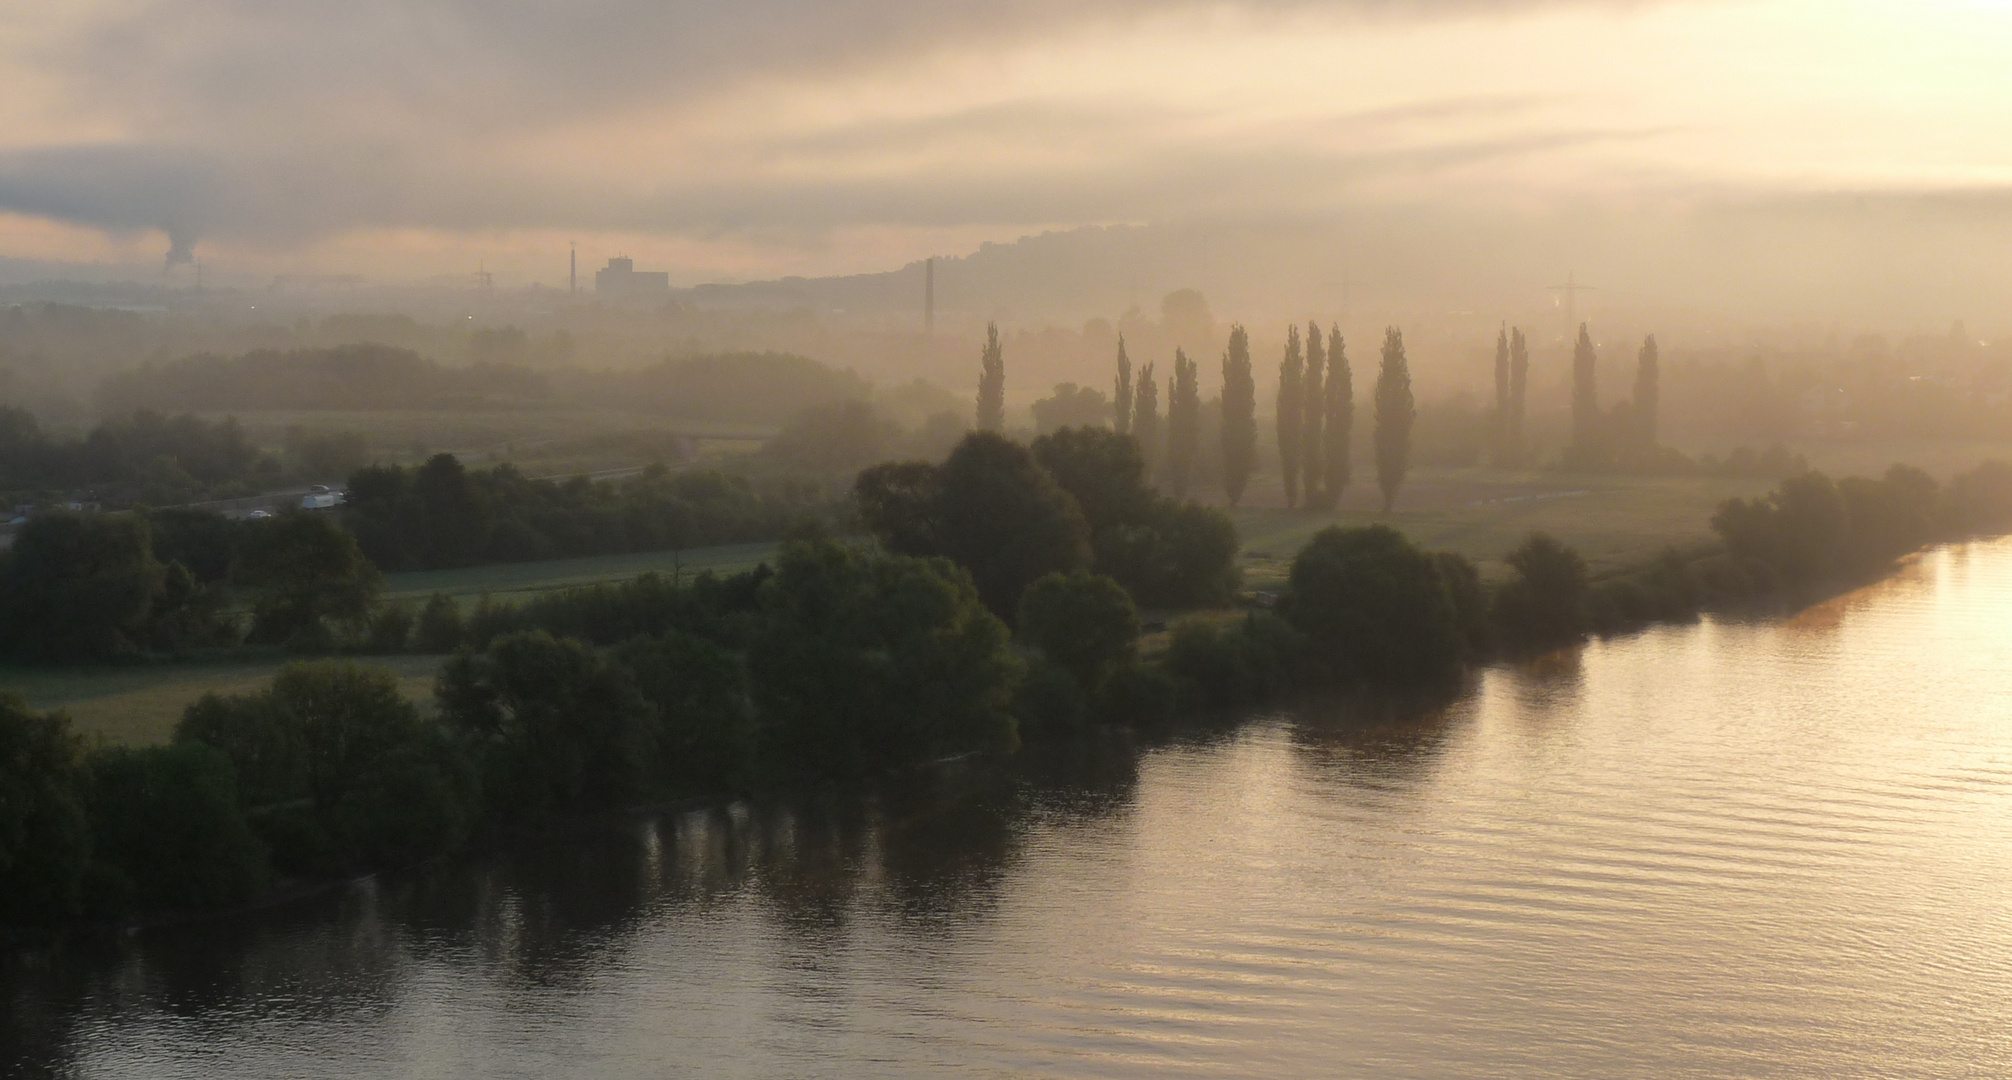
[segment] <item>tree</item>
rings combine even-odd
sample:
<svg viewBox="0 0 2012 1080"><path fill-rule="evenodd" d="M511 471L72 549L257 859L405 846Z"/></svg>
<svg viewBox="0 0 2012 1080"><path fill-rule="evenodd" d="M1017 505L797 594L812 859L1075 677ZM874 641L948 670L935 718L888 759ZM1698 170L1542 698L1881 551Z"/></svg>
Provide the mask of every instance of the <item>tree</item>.
<svg viewBox="0 0 2012 1080"><path fill-rule="evenodd" d="M1012 614L1027 583L1048 572L1080 569L1090 562L1087 524L1075 499L1038 463L1028 449L997 434L976 431L964 438L941 467L918 463L884 465L863 472L855 486L863 520L889 550L898 554L947 557L969 570L982 596L995 613Z"/></svg>
<svg viewBox="0 0 2012 1080"><path fill-rule="evenodd" d="M381 576L364 556L355 539L327 515L294 511L254 524L247 534L233 577L252 591L253 635L260 640L318 647L326 643L332 626L352 632L364 625L381 585Z"/></svg>
<svg viewBox="0 0 2012 1080"><path fill-rule="evenodd" d="M1517 575L1496 593L1493 616L1504 644L1517 649L1548 648L1580 640L1589 622L1587 605L1588 587L1584 560L1573 550L1545 533L1533 533L1525 542L1504 558Z"/></svg>
<svg viewBox="0 0 2012 1080"><path fill-rule="evenodd" d="M1411 430L1416 414L1408 366L1401 331L1392 327L1387 329L1375 394L1375 440L1378 480L1386 513L1391 509L1408 471Z"/></svg>
<svg viewBox="0 0 2012 1080"><path fill-rule="evenodd" d="M1388 684L1416 684L1445 678L1458 672L1464 645L1453 599L1438 562L1394 529L1381 525L1349 529L1329 527L1316 534L1293 562L1280 609L1286 620L1307 637L1311 656L1329 675L1346 680Z"/></svg>
<svg viewBox="0 0 2012 1080"><path fill-rule="evenodd" d="M79 913L84 879L91 856L91 839L83 797L85 782L82 745L63 713L39 714L30 711L18 696L0 693L0 882L0 925L27 925L69 918Z"/></svg>
<svg viewBox="0 0 2012 1080"><path fill-rule="evenodd" d="M1145 481L1145 470L1134 441L1104 429L1069 429L1038 438L1031 448L1037 460L1077 501L1090 528L1094 570L1118 581L1138 603L1163 606L1184 606L1226 603L1232 598L1239 579L1235 560L1239 545L1234 525L1223 511L1173 500L1154 491Z"/></svg>
<svg viewBox="0 0 2012 1080"><path fill-rule="evenodd" d="M1198 365L1187 357L1183 350L1177 349L1175 353L1175 376L1170 384L1167 417L1167 450L1165 475L1172 495L1177 499L1185 499L1200 443L1201 409L1198 381Z"/></svg>
<svg viewBox="0 0 2012 1080"><path fill-rule="evenodd" d="M458 844L472 824L477 786L459 744L419 715L390 672L344 662L322 661L287 665L264 692L230 697L207 695L188 708L176 729L176 742L198 742L216 748L231 760L243 800L259 812L254 821L272 848L275 864L288 872L326 873L424 858Z"/></svg>
<svg viewBox="0 0 2012 1080"><path fill-rule="evenodd" d="M246 820L229 757L199 742L139 748L108 748L92 756L89 810L97 867L106 906L144 910L191 909L220 906L249 899L265 887L269 873L269 854Z"/></svg>
<svg viewBox="0 0 2012 1080"><path fill-rule="evenodd" d="M1068 382L1056 384L1051 395L1035 402L1032 409L1037 431L1044 433L1066 427L1095 425L1100 427L1110 413L1111 406L1100 391Z"/></svg>
<svg viewBox="0 0 2012 1080"><path fill-rule="evenodd" d="M1041 652L1049 661L1070 672L1085 695L1096 696L1111 673L1133 658L1141 626L1131 596L1112 578L1084 571L1067 574L1049 574L1032 583L1022 596L1016 634Z"/></svg>
<svg viewBox="0 0 2012 1080"><path fill-rule="evenodd" d="M1519 328L1512 330L1510 346L1510 376L1508 405L1509 461L1520 465L1526 452L1525 439L1526 399L1528 375L1528 357L1527 340Z"/></svg>
<svg viewBox="0 0 2012 1080"><path fill-rule="evenodd" d="M1639 354L1633 397L1636 441L1640 450L1651 451L1658 445L1659 375L1659 354L1655 336L1651 334L1646 337Z"/></svg>
<svg viewBox="0 0 2012 1080"><path fill-rule="evenodd" d="M977 403L977 425L980 431L1000 432L1004 430L1005 378L1002 349L996 324L988 322L986 343L981 356L981 372Z"/></svg>
<svg viewBox="0 0 2012 1080"><path fill-rule="evenodd" d="M1239 504L1255 466L1257 437L1255 388L1247 334L1242 325L1233 325L1223 361L1222 422L1223 469L1226 494L1232 507Z"/></svg>
<svg viewBox="0 0 2012 1080"><path fill-rule="evenodd" d="M469 567L483 561L494 517L485 500L479 498L462 463L451 453L435 454L413 473L412 490L424 519L421 548L424 565L430 568Z"/></svg>
<svg viewBox="0 0 2012 1080"><path fill-rule="evenodd" d="M770 758L802 771L843 774L867 773L963 752L1011 746L1015 735L1008 707L1018 666L1007 647L1007 629L983 604L969 574L949 562L854 550L823 537L787 540L776 557L777 573L761 586L761 624L748 655L749 675Z"/></svg>
<svg viewBox="0 0 2012 1080"><path fill-rule="evenodd" d="M887 459L889 449L900 438L900 427L878 414L868 402L853 400L807 407L786 422L776 436L761 446L761 455L805 470L838 472L854 470Z"/></svg>
<svg viewBox="0 0 2012 1080"><path fill-rule="evenodd" d="M1337 325L1331 327L1327 352L1328 371L1325 386L1324 480L1326 505L1331 506L1337 503L1351 479L1351 446L1354 410L1352 372L1345 350L1345 342Z"/></svg>
<svg viewBox="0 0 2012 1080"><path fill-rule="evenodd" d="M1131 432L1131 421L1134 402L1134 390L1132 366L1126 351L1124 336L1120 333L1118 341L1117 372L1114 389L1113 407L1114 411L1114 429L1122 435Z"/></svg>
<svg viewBox="0 0 2012 1080"><path fill-rule="evenodd" d="M1326 401L1324 385L1326 376L1327 356L1317 324L1309 321L1306 345L1306 363L1301 392L1305 410L1302 428L1303 446L1301 461L1303 504L1310 509L1330 505L1326 494L1325 471L1324 421Z"/></svg>
<svg viewBox="0 0 2012 1080"><path fill-rule="evenodd" d="M1511 441L1510 396L1510 342L1505 321L1498 334L1494 365L1495 387L1493 430L1493 460L1499 468L1509 460Z"/></svg>
<svg viewBox="0 0 2012 1080"><path fill-rule="evenodd" d="M1303 396L1304 367L1297 325L1290 328L1281 368L1275 420L1286 502L1289 509L1298 506L1299 492L1300 458L1303 448L1303 428L1305 408Z"/></svg>
<svg viewBox="0 0 2012 1080"><path fill-rule="evenodd" d="M1573 357L1572 439L1569 457L1573 463L1582 466L1592 464L1599 454L1599 413L1597 393L1597 355L1586 324L1581 323Z"/></svg>
<svg viewBox="0 0 2012 1080"><path fill-rule="evenodd" d="M459 649L466 637L466 628L459 606L452 597L438 591L431 595L419 614L413 634L413 649L421 654L440 654L451 653Z"/></svg>
<svg viewBox="0 0 2012 1080"><path fill-rule="evenodd" d="M1155 365L1149 362L1141 368L1136 386L1136 397L1132 417L1132 433L1139 447L1141 456L1149 472L1159 460L1161 453L1161 428L1158 404L1158 387L1155 374Z"/></svg>
<svg viewBox="0 0 2012 1080"><path fill-rule="evenodd" d="M757 738L742 658L709 639L673 629L658 637L635 638L616 649L615 659L633 673L639 692L656 709L655 751L657 776L676 790L717 793L731 790L748 778Z"/></svg>
<svg viewBox="0 0 2012 1080"><path fill-rule="evenodd" d="M646 792L655 755L653 713L628 671L573 639L557 639L542 630L499 637L484 653L459 655L442 668L435 691L443 720L471 740L480 763L485 800L497 816L523 824L537 824L562 814L622 807Z"/></svg>
<svg viewBox="0 0 2012 1080"><path fill-rule="evenodd" d="M154 598L163 586L164 572L153 556L146 520L131 514L76 514L60 512L35 515L21 530L12 548L0 560L0 641L11 654L30 660L72 662L107 659L138 652Z"/></svg>

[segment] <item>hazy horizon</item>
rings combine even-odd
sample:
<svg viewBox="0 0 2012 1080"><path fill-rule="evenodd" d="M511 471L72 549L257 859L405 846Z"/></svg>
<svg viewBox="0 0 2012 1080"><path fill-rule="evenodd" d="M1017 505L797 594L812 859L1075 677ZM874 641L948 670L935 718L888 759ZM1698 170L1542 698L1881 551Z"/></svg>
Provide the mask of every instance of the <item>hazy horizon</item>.
<svg viewBox="0 0 2012 1080"><path fill-rule="evenodd" d="M1081 226L1143 225L1155 250L1112 289L1202 288L1224 317L1266 318L1333 307L1336 281L1358 281L1386 304L1452 310L1540 303L1568 271L1634 307L1736 318L1989 322L2012 251L2012 151L2007 150L2012 4L1778 0L1478 3L1008 3L969 13L889 0L837 4L661 5L599 0L558 11L527 3L246 4L232 0L106 0L29 9L0 40L0 254L21 268L166 267L184 284L194 257L217 282L342 273L407 286L489 272L503 285L565 285L568 244L578 242L583 276L617 253L670 273L674 285L879 272Z"/></svg>

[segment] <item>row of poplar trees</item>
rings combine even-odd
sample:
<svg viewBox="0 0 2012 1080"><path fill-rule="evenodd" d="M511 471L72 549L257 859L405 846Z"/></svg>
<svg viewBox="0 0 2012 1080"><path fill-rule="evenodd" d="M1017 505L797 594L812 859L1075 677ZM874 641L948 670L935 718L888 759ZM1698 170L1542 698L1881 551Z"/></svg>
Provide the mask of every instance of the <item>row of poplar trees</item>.
<svg viewBox="0 0 2012 1080"><path fill-rule="evenodd" d="M1330 509L1351 479L1351 446L1355 408L1352 370L1339 327L1330 327L1324 345L1319 325L1309 321L1303 344L1298 326L1290 328L1281 367L1274 423L1288 508ZM1202 411L1198 364L1177 347L1163 420L1155 364L1148 361L1136 373L1120 336L1114 392L1114 428L1133 436L1148 459L1160 459L1163 482L1174 498L1186 498L1201 448ZM1391 509L1408 472L1412 429L1416 412L1402 333L1394 327L1386 330L1374 400L1376 468L1385 510ZM1256 389L1248 335L1242 325L1233 325L1222 361L1221 431L1222 475L1229 503L1239 505L1257 465ZM999 431L1004 429L1004 361L996 326L988 326L982 358L976 417L981 430Z"/></svg>
<svg viewBox="0 0 2012 1080"><path fill-rule="evenodd" d="M1598 356L1586 324L1580 325L1573 355L1571 440L1564 457L1568 465L1583 467L1647 459L1658 447L1659 380L1659 349L1654 335L1647 335L1640 349L1632 397L1604 416L1599 408L1597 385ZM1522 330L1504 327L1498 336L1495 360L1494 458L1498 465L1521 465L1529 454L1524 431L1529 362L1527 343Z"/></svg>

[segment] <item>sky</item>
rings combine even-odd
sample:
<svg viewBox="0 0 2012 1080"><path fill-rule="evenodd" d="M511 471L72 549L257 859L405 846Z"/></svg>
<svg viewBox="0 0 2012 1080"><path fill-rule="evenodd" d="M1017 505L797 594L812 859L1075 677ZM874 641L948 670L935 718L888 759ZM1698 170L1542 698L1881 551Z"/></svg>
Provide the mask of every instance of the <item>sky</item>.
<svg viewBox="0 0 2012 1080"><path fill-rule="evenodd" d="M1845 251L1884 262L1916 249L1985 282L1966 303L1986 304L2008 269L1999 240L2012 242L2012 0L1531 0L1256 0L1207 4L1167 0L684 0L14 0L0 21L0 258L207 265L250 273L354 273L400 281L487 267L505 281L562 283L568 242L579 242L583 268L622 252L682 283L871 271L1047 230L1088 225L1190 223L1294 231L1365 220L1513 223L1476 232L1479 263L1497 265L1534 236L1608 234L1585 257L1650 291L1759 274L1796 275ZM1653 264L1664 244L1669 282L1606 253L1625 246Z"/></svg>

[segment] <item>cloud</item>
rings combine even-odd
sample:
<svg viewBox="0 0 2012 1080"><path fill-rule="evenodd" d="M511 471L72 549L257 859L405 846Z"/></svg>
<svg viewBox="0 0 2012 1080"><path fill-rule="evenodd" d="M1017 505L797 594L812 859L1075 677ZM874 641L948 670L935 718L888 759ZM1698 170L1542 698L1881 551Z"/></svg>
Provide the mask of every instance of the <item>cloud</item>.
<svg viewBox="0 0 2012 1080"><path fill-rule="evenodd" d="M1286 183L1273 197L1288 203L1367 168L1388 168L1411 149L1383 160L1259 147L1245 159L1220 160L1235 141L1194 135L1160 146L1152 133L1183 128L1180 111L1021 100L949 107L934 115L765 134L691 150L718 161L642 160L625 176L620 153L605 153L563 170L536 150L581 129L634 130L639 141L753 87L789 86L795 100L815 99L817 84L951 49L977 56L1090 25L1118 34L1137 20L1222 11L1204 0L1007 0L950 4L926 0L590 0L105 0L18 50L19 70L32 72L67 109L126 135L0 146L0 208L123 233L158 228L170 236L170 262L188 258L199 238L218 237L278 248L365 227L541 228L810 231L856 223L1045 223L1129 219L1208 206L1234 194L1225 184L1261 184L1267 162ZM1438 0L1249 0L1238 17L1414 20L1533 9L1553 4ZM1436 102L1343 119L1359 126L1429 122L1433 109L1469 110L1472 104ZM951 150L976 147L990 172L963 176ZM1446 154L1505 152L1470 144L1442 147ZM1067 162L1068 146L1104 151ZM1002 150L1018 147L1029 160L1009 163Z"/></svg>

